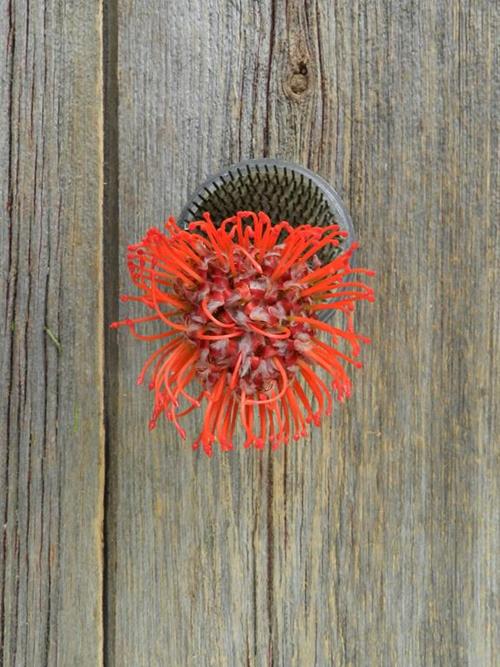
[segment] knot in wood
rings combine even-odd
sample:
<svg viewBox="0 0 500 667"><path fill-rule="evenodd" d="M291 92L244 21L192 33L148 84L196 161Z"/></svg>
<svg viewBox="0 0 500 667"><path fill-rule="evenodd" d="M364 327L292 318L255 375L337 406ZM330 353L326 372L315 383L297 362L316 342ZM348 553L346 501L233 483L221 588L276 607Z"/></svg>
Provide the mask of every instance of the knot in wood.
<svg viewBox="0 0 500 667"><path fill-rule="evenodd" d="M310 86L310 78L307 63L301 59L293 68L285 84L285 88L288 94L293 97L302 97L307 91Z"/></svg>
<svg viewBox="0 0 500 667"><path fill-rule="evenodd" d="M307 90L309 82L308 78L305 74L295 73L290 76L289 85L291 92L297 95L303 94Z"/></svg>

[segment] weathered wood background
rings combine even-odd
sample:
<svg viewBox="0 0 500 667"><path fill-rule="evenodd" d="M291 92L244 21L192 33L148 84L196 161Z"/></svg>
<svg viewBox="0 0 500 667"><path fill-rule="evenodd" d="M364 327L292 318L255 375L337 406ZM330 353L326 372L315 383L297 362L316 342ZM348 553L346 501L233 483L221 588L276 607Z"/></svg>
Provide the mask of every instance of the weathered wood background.
<svg viewBox="0 0 500 667"><path fill-rule="evenodd" d="M2 341L0 348L0 518L3 528L0 556L0 665L227 666L481 667L498 665L497 598L499 385L498 209L495 205L495 138L496 6L487 0L204 0L0 0L0 304ZM125 334L107 331L107 324L131 307L118 305L117 293L129 287L123 258L127 244L180 208L199 181L223 165L265 155L303 163L334 184L349 206L362 246L358 261L377 269L378 304L360 310L359 327L373 338L352 400L306 440L276 453L237 450L210 460L181 443L172 429L147 430L151 396L134 383L147 350ZM196 415L188 428L193 435L200 423Z"/></svg>

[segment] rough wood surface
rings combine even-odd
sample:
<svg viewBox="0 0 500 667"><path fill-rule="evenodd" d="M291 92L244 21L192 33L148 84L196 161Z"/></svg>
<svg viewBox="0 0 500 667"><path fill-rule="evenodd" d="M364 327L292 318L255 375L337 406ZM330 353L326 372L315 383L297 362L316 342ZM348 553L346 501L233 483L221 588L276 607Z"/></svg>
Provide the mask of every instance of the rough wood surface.
<svg viewBox="0 0 500 667"><path fill-rule="evenodd" d="M68 3L61 0L5 1L0 3L0 299L0 477L0 518L2 529L0 556L0 662L3 666L97 665L102 663L102 527L103 505L102 335L102 99L101 10L99 1Z"/></svg>
<svg viewBox="0 0 500 667"><path fill-rule="evenodd" d="M488 0L407 2L402 0L226 1L167 3L156 0L117 0L118 52L119 255L124 258L126 245L182 207L188 194L209 172L246 157L276 156L296 161L322 173L344 195L363 245L358 261L378 269L378 304L360 311L361 330L374 337L352 401L305 441L273 454L238 451L209 460L180 442L173 429L146 430L151 398L134 384L147 350L121 333L118 344L113 429L108 458L108 659L115 665L305 665L484 666L495 665L495 549L498 545L494 452L497 424L499 315L495 284L499 230L493 223L493 138L494 4ZM122 292L129 288L123 260L120 280ZM192 436L201 423L195 415L190 430Z"/></svg>
<svg viewBox="0 0 500 667"><path fill-rule="evenodd" d="M0 665L176 666L494 667L498 662L498 423L500 316L497 289L500 258L494 173L497 159L494 75L498 68L495 4L487 0L185 0L176 3L159 0L5 0L0 3L0 299L0 514L3 532L0 553ZM363 246L357 261L377 269L378 302L359 311L359 327L375 341L364 353L365 368L356 375L354 397L306 440L271 454L240 450L206 459L165 426L149 434L150 394L134 382L148 349L121 332L102 333L110 321L133 310L117 303L118 291L130 290L124 262L126 246L184 204L188 195L206 175L246 157L275 156L305 164L329 180L345 198ZM193 415L188 437L197 433L201 417Z"/></svg>

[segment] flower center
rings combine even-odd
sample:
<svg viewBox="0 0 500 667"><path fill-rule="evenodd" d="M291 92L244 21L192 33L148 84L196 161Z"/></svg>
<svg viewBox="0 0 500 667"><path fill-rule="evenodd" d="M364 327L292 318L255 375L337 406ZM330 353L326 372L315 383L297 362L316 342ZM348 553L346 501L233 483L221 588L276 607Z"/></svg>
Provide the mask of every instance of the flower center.
<svg viewBox="0 0 500 667"><path fill-rule="evenodd" d="M310 343L312 331L307 323L290 321L290 317L304 315L306 306L311 303L311 297L303 297L297 281L311 270L305 262L294 265L277 279L272 277L282 255L283 245L277 245L258 260L254 249L245 250L240 248L233 254L234 270L224 264L215 253L207 254L198 272L203 278L203 284L195 289L189 289L182 285L177 286L178 295L190 303L192 308L184 317L187 338L201 349L196 372L207 389L212 389L220 377L222 368L231 375L233 388L238 393L244 391L248 395L261 394L283 384L283 369L288 379L295 375L297 357Z"/></svg>

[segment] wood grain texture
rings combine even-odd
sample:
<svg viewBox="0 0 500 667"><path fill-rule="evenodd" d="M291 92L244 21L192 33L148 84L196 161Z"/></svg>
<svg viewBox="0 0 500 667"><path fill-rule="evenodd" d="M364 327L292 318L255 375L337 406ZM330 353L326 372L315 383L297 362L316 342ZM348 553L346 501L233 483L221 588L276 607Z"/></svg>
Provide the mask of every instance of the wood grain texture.
<svg viewBox="0 0 500 667"><path fill-rule="evenodd" d="M306 441L274 455L238 451L209 461L180 444L173 429L147 434L148 396L133 387L145 351L124 336L119 343L117 431L110 448L111 484L114 511L110 544L113 567L109 572L111 634L107 653L112 664L281 665L493 665L495 661L495 416L494 396L498 394L498 305L493 288L498 249L492 209L493 123L492 87L494 19L490 2L216 2L163 3L118 1L119 166L120 248L182 206L188 193L208 173L243 158L270 155L295 160L319 171L345 195L364 246L359 261L379 269L377 307L361 311L362 329L374 337L354 399Z"/></svg>
<svg viewBox="0 0 500 667"><path fill-rule="evenodd" d="M109 663L119 665L298 665L491 666L496 664L496 588L498 433L498 300L494 288L499 256L491 176L494 165L494 6L488 0L438 1L223 1L172 3L118 0L119 246L123 258L127 244L183 206L188 194L209 173L246 157L275 156L297 161L319 172L344 195L363 245L357 262L377 269L378 304L360 310L359 327L375 341L364 353L365 369L357 376L355 396L307 439L275 454L238 451L209 460L180 442L173 429L146 430L151 398L134 384L147 350L123 334L118 342L116 429L109 451L111 518L109 526ZM124 261L120 279L122 292L129 289ZM195 415L189 429L193 436L201 424Z"/></svg>
<svg viewBox="0 0 500 667"><path fill-rule="evenodd" d="M102 105L101 4L97 0L69 3L58 0L0 2L0 151L0 283L2 343L0 347L0 517L3 531L0 553L0 664L6 666L97 665L102 663L102 516L103 512L102 315Z"/></svg>
<svg viewBox="0 0 500 667"><path fill-rule="evenodd" d="M495 6L488 0L311 0L184 0L106 0L104 18L100 1L8 0L0 4L0 153L0 279L2 344L0 348L0 515L3 529L0 553L0 665L231 666L495 666L498 661L498 424L500 316L497 292L499 256L495 168L498 151L494 74L498 69ZM358 327L375 341L364 352L365 368L355 378L355 396L309 437L277 453L236 451L209 459L188 446L200 426L200 415L192 415L186 444L165 425L149 434L150 395L134 383L149 348L113 331L103 340L103 327L118 315L117 291L130 291L124 261L126 245L179 209L198 183L221 166L261 155L297 161L319 172L343 194L363 246L357 261L377 269L378 304L360 309Z"/></svg>

